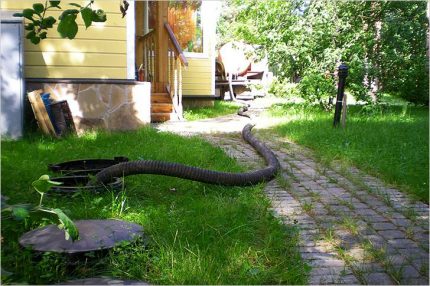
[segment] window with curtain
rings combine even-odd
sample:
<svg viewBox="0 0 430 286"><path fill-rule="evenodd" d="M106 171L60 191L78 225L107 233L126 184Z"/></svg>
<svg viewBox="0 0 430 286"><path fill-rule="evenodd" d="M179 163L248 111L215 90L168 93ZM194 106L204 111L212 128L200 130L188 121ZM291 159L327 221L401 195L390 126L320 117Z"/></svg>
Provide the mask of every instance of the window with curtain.
<svg viewBox="0 0 430 286"><path fill-rule="evenodd" d="M168 21L183 51L197 53L203 53L203 34L201 14L201 7L202 1L186 1L169 1Z"/></svg>

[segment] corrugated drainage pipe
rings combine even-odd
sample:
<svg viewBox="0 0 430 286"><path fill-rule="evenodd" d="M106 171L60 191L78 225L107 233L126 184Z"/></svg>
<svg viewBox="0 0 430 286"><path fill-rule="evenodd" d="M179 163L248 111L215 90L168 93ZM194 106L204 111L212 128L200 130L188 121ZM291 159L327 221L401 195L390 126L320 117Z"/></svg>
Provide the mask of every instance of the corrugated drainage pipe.
<svg viewBox="0 0 430 286"><path fill-rule="evenodd" d="M105 183L110 182L112 178L140 174L152 174L169 176L192 180L212 184L234 186L241 186L254 185L263 182L269 181L274 178L280 167L279 162L274 154L265 144L261 142L252 135L251 130L254 125L248 124L242 129L242 135L243 139L255 148L259 154L263 156L268 166L259 170L242 173L234 173L214 171L185 165L176 163L148 160L143 160L120 163L104 169L96 174L96 183Z"/></svg>

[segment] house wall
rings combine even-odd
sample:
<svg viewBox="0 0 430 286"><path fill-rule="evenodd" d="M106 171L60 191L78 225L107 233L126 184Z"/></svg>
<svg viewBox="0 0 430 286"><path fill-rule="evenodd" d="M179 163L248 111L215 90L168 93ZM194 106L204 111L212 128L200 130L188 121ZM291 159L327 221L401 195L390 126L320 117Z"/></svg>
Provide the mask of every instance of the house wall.
<svg viewBox="0 0 430 286"><path fill-rule="evenodd" d="M187 57L187 58L189 64L187 68L183 70L182 74L183 76L183 96L209 96L213 95L212 88L212 56L204 58L195 58Z"/></svg>
<svg viewBox="0 0 430 286"><path fill-rule="evenodd" d="M102 8L107 14L107 21L104 23L95 23L86 30L83 21L79 15L77 21L79 28L78 34L74 40L62 39L56 30L57 24L48 34L48 38L42 41L37 45L32 44L29 40L25 40L24 49L24 60L25 66L24 73L26 78L78 78L127 79L127 27L126 18L122 18L119 8L119 1L97 1L93 4L93 8ZM45 1L17 0L1 0L1 9L8 11L16 11L31 7L33 3ZM69 1L61 1L65 2L60 5L63 9L69 9L74 7L68 5ZM61 11L52 10L51 15L58 19ZM89 1L70 1L84 4Z"/></svg>
<svg viewBox="0 0 430 286"><path fill-rule="evenodd" d="M196 98L200 97L205 98L209 96L214 96L215 92L215 55L216 33L216 26L220 5L219 1L202 1L202 20L203 30L204 52L203 54L184 53L190 65L183 71L183 93L184 97L190 96Z"/></svg>

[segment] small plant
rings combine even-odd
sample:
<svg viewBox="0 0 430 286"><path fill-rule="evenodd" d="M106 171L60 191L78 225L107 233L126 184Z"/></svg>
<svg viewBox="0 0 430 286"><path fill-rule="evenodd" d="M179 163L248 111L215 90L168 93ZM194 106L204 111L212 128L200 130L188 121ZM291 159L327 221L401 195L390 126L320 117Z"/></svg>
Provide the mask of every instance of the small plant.
<svg viewBox="0 0 430 286"><path fill-rule="evenodd" d="M340 205L347 207L349 208L347 209L354 210L355 208L352 203L352 201L349 201L341 199L338 198L337 201L339 204Z"/></svg>
<svg viewBox="0 0 430 286"><path fill-rule="evenodd" d="M341 227L342 226L352 234L355 235L357 235L359 231L359 229L357 221L354 219L349 217L344 217L341 223Z"/></svg>
<svg viewBox="0 0 430 286"><path fill-rule="evenodd" d="M403 208L403 212L402 210L404 216L414 222L417 220L418 216L418 214L413 207L408 207L404 209Z"/></svg>
<svg viewBox="0 0 430 286"><path fill-rule="evenodd" d="M408 239L412 239L413 241L414 235L414 231L413 226L410 226L406 228L405 233L405 237Z"/></svg>
<svg viewBox="0 0 430 286"><path fill-rule="evenodd" d="M305 202L302 207L304 211L308 213L312 212L314 207L312 202Z"/></svg>
<svg viewBox="0 0 430 286"><path fill-rule="evenodd" d="M332 227L326 228L328 229L323 230L322 236L322 240L333 245L336 245L337 240L334 228Z"/></svg>
<svg viewBox="0 0 430 286"><path fill-rule="evenodd" d="M25 204L9 205L5 203L2 203L2 212L11 212L14 217L20 220L25 219L29 217L31 212L40 212L52 214L56 215L59 221L57 226L61 229L64 229L65 233L65 240L72 239L72 241L79 239L79 232L76 226L73 222L61 209L55 208L48 208L43 205L43 200L44 196L53 186L57 185L61 185L62 183L51 181L48 175L42 175L39 179L32 182L33 188L40 194L40 198L38 206L33 207L29 204Z"/></svg>
<svg viewBox="0 0 430 286"><path fill-rule="evenodd" d="M111 213L112 217L118 216L119 217L121 216L123 212L127 209L126 204L125 206L127 198L125 190L122 190L122 191L115 195L114 192L111 192L111 200L112 198L111 205Z"/></svg>

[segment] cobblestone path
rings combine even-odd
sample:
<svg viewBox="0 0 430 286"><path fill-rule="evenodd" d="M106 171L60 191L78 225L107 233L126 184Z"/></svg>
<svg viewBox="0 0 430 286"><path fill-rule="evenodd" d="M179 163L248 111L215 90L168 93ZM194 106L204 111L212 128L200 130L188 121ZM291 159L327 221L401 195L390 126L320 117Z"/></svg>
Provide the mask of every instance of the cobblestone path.
<svg viewBox="0 0 430 286"><path fill-rule="evenodd" d="M300 230L300 250L302 258L312 267L309 284L400 284L429 285L428 265L429 253L429 208L427 204L411 201L406 195L395 189L387 186L381 181L354 168L346 170L328 168L314 160L311 151L272 134L264 136L264 132L255 132L276 154L281 164L282 170L279 177L266 185L265 192L271 201L274 214L287 224L296 223ZM242 140L239 133L221 134L211 134L206 127L200 135L213 144L222 148L230 156L236 158L239 163L251 169L255 169L264 166L264 162L249 145ZM183 132L178 127L169 131ZM193 133L200 133L195 128Z"/></svg>

